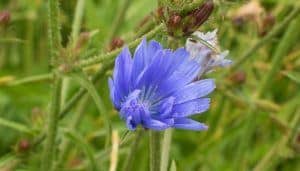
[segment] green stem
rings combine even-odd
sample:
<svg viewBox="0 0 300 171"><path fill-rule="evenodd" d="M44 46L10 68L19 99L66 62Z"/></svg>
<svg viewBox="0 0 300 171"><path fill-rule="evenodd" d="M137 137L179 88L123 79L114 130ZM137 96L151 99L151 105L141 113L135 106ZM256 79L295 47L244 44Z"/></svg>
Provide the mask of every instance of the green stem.
<svg viewBox="0 0 300 171"><path fill-rule="evenodd" d="M83 114L84 116L84 111L86 108L90 99L89 96L85 96L81 101L75 113L75 115L70 123L70 127L69 128L70 130L74 130L78 128L79 125L82 120ZM69 153L72 148L71 143L72 142L66 139L63 141L59 158L58 157L58 162L56 163L54 171L55 170L57 170L63 166L63 164L67 159Z"/></svg>
<svg viewBox="0 0 300 171"><path fill-rule="evenodd" d="M123 171L131 171L132 169L132 165L135 155L136 152L142 136L143 130L139 129L138 131L137 129L136 135L134 141L131 145L130 150L128 154L125 162L123 167Z"/></svg>
<svg viewBox="0 0 300 171"><path fill-rule="evenodd" d="M151 130L149 130L150 138L149 136L150 158L150 171L159 171L160 169L161 151L161 145L160 141L161 137L160 136L160 132Z"/></svg>
<svg viewBox="0 0 300 171"><path fill-rule="evenodd" d="M42 165L41 170L51 170L52 168L53 161L54 157L55 145L55 140L57 132L58 118L58 116L60 108L60 100L61 80L60 78L56 78L57 76L58 75L54 75L54 81L52 99L51 105L50 107L50 111L48 115L47 122L48 120L47 126L46 143L45 141L43 156L42 161Z"/></svg>
<svg viewBox="0 0 300 171"><path fill-rule="evenodd" d="M243 63L250 59L251 55L256 52L268 42L275 36L283 29L286 28L286 27L290 21L291 21L298 15L300 11L299 8L296 8L280 23L275 27L262 39L258 42L245 53L244 55L234 62L234 66L225 74L231 73L234 71L235 71L240 67L241 67Z"/></svg>
<svg viewBox="0 0 300 171"><path fill-rule="evenodd" d="M82 20L85 4L85 0L77 0L77 2L75 12L75 16L73 22L71 35L71 39L74 47L75 43L76 44L80 30L80 27Z"/></svg>
<svg viewBox="0 0 300 171"><path fill-rule="evenodd" d="M161 159L160 171L166 171L168 170L169 162L169 155L171 146L172 134L172 129L167 129L164 133L162 144L162 148Z"/></svg>
<svg viewBox="0 0 300 171"><path fill-rule="evenodd" d="M53 78L53 74L51 73L49 74L44 74L31 76L20 79L14 80L8 83L9 86L14 86L26 84L31 83L37 82L48 81L52 79Z"/></svg>
<svg viewBox="0 0 300 171"><path fill-rule="evenodd" d="M60 26L58 21L59 17L59 1L57 0L48 0L48 7L49 13L48 20L49 28L49 32L48 36L50 49L51 59L52 65L58 57L59 51L59 50L61 47L61 41L60 30Z"/></svg>
<svg viewBox="0 0 300 171"><path fill-rule="evenodd" d="M53 163L54 157L55 145L55 141L57 132L58 120L59 110L60 112L61 97L60 97L62 81L58 74L54 72L53 77L53 87L52 98L50 107L50 111L47 118L46 141L44 147L43 158L42 156L41 170L52 170ZM50 49L51 62L55 63L55 62L59 56L59 50L61 46L59 24L58 20L59 16L59 4L58 0L48 0L48 4L49 16L48 20L49 24L49 32L48 36Z"/></svg>
<svg viewBox="0 0 300 171"><path fill-rule="evenodd" d="M59 120L64 118L70 111L74 105L76 105L79 100L87 93L87 90L85 88L81 88L75 92L78 92L76 93L71 97L69 101L68 100L62 108L59 114ZM106 64L93 76L92 81L94 83L98 81L105 73L106 70L111 67L112 63L113 62ZM45 138L45 133L43 132L35 139L33 144L36 145L42 142Z"/></svg>
<svg viewBox="0 0 300 171"><path fill-rule="evenodd" d="M77 67L82 68L86 67L109 60L110 60L121 52L122 48L120 48L106 54L92 57L88 59L80 61ZM127 47L131 48L136 47L141 41L144 37L148 39L152 38L153 36L164 28L164 26L165 25L161 24L159 25L149 32L142 37L133 41L127 45L129 46Z"/></svg>
<svg viewBox="0 0 300 171"><path fill-rule="evenodd" d="M272 59L272 67L271 69L263 79L258 89L258 93L257 96L261 96L268 89L269 85L271 85L273 79L276 74L280 70L284 58L296 42L298 39L300 25L300 16L297 17L299 18L295 18L289 25L284 35L277 48L273 58Z"/></svg>

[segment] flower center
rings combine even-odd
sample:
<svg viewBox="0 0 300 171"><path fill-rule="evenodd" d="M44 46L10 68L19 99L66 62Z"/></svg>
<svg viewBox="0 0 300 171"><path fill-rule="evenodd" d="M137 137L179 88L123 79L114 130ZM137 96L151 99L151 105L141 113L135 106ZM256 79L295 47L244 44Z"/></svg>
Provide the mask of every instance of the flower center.
<svg viewBox="0 0 300 171"><path fill-rule="evenodd" d="M130 95L127 99L122 105L121 110L120 109L121 116L126 122L128 127L133 130L135 129L137 125L142 124L143 120L145 120L145 117L149 116L150 111L149 113L148 107L145 102L141 101L139 98L139 93L138 93L134 95Z"/></svg>

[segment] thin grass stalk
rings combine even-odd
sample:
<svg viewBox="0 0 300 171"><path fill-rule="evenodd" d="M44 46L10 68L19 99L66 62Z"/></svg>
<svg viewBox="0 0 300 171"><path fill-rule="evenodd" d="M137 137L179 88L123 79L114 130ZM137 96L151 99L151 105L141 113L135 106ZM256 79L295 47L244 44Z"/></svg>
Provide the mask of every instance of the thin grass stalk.
<svg viewBox="0 0 300 171"><path fill-rule="evenodd" d="M298 15L288 26L286 31L277 48L273 58L272 59L272 65L271 69L263 79L258 89L257 97L258 96L259 97L263 95L263 94L268 88L271 84L273 79L280 69L282 65L284 57L286 56L289 51L294 45L298 39L299 35L300 21L300 16Z"/></svg>
<svg viewBox="0 0 300 171"><path fill-rule="evenodd" d="M75 110L75 115L72 119L70 123L70 127L69 128L70 130L74 130L78 128L83 117L84 113L84 111L89 103L90 99L90 97L88 96L84 96L79 105L76 111ZM65 139L62 143L60 155L59 154L58 160L55 166L55 169L53 170L58 170L62 168L63 167L63 163L66 161L70 151L71 151L72 147L71 141L70 141L67 139Z"/></svg>
<svg viewBox="0 0 300 171"><path fill-rule="evenodd" d="M172 138L172 129L168 129L164 131L163 139L162 144L161 160L160 171L166 171L168 170L169 162L169 155L171 146Z"/></svg>
<svg viewBox="0 0 300 171"><path fill-rule="evenodd" d="M243 63L250 59L251 55L256 52L262 47L270 41L271 41L274 36L275 36L285 28L295 17L296 16L299 14L300 10L299 8L295 8L283 21L276 26L263 38L250 48L249 49L249 50L237 60L234 63L233 67L232 67L224 74L232 73L232 72L237 70L238 68L242 66Z"/></svg>
<svg viewBox="0 0 300 171"><path fill-rule="evenodd" d="M132 170L132 166L136 151L137 151L142 135L143 131L142 129L138 129L136 133L134 141L131 145L130 150L127 156L123 166L123 171L130 171Z"/></svg>
<svg viewBox="0 0 300 171"><path fill-rule="evenodd" d="M160 167L161 153L161 137L160 132L152 130L149 130L149 143L150 151L149 149L150 157L150 171L160 171Z"/></svg>
<svg viewBox="0 0 300 171"><path fill-rule="evenodd" d="M80 28L82 21L85 5L85 0L77 0L77 1L74 18L72 26L71 38L72 46L74 47L77 41L80 30Z"/></svg>
<svg viewBox="0 0 300 171"><path fill-rule="evenodd" d="M118 14L117 14L115 19L111 28L111 30L108 35L106 44L107 44L112 41L115 36L118 32L119 29L123 22L126 15L126 12L131 2L131 0L125 0L122 2L123 1L119 1L123 4L120 5L122 5L118 11Z"/></svg>

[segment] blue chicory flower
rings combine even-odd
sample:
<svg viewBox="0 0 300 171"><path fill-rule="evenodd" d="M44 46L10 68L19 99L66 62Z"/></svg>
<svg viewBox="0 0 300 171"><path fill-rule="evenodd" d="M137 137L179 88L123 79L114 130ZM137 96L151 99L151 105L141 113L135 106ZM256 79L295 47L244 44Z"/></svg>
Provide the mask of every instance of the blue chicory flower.
<svg viewBox="0 0 300 171"><path fill-rule="evenodd" d="M148 43L144 39L137 48L132 59L129 49L126 46L116 59L113 75L109 80L110 95L115 108L119 111L121 117L126 123L127 127L131 130L135 130L138 125L148 129L159 130L163 130L169 128L176 128L194 130L202 130L207 129L207 126L189 118L191 116L197 113L201 113L209 109L210 103L210 98L205 97L214 90L215 86L213 79L206 79L194 82L193 81L200 70L199 64L189 58L189 54L184 48L180 48L174 51L167 49L163 49L159 43L153 40Z"/></svg>

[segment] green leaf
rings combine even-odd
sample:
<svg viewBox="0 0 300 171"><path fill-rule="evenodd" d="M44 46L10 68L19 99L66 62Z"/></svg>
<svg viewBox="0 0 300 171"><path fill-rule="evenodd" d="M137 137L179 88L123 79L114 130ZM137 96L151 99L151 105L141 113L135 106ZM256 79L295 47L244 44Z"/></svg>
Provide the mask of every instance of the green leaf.
<svg viewBox="0 0 300 171"><path fill-rule="evenodd" d="M290 71L288 72L284 72L283 74L289 78L291 80L298 84L300 84L300 73L296 72Z"/></svg>
<svg viewBox="0 0 300 171"><path fill-rule="evenodd" d="M79 146L85 153L90 163L91 170L94 171L98 170L97 166L96 162L97 163L94 157L92 148L86 143L83 137L78 134L77 135L74 131L68 130L64 130L64 132L67 138L69 138L71 142L72 142Z"/></svg>
<svg viewBox="0 0 300 171"><path fill-rule="evenodd" d="M107 135L106 139L107 139L106 143L106 147L108 147L110 137L111 133L111 126L109 118L108 113L105 106L102 101L101 97L99 96L95 87L91 81L89 80L85 74L81 72L80 74L79 72L77 73L70 74L72 78L88 91L89 95L90 94L94 101L98 110L103 117Z"/></svg>
<svg viewBox="0 0 300 171"><path fill-rule="evenodd" d="M4 126L18 131L21 132L29 134L33 134L32 130L25 126L21 124L14 122L1 118L0 119L0 126Z"/></svg>

